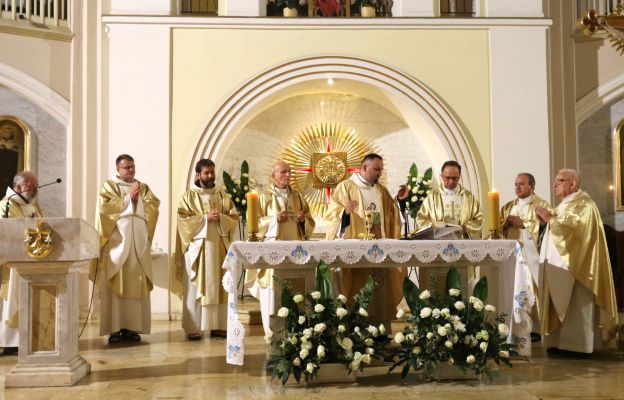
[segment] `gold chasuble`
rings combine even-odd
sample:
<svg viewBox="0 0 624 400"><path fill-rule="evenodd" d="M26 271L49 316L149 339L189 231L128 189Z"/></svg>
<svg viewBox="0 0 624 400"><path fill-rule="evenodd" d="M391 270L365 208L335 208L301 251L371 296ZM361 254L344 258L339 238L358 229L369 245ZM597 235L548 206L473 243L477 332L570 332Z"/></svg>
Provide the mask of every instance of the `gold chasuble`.
<svg viewBox="0 0 624 400"><path fill-rule="evenodd" d="M332 240L339 236L345 239L357 239L358 235L366 232L364 214L364 210L371 207L366 207L362 192L366 190L374 194L381 204L375 206L380 215L381 237L395 239L401 237L401 229L400 212L388 190L380 184L372 186L362 180L356 172L347 180L343 181L336 186L324 217L328 226L326 236L326 240ZM369 311L370 319L375 322L389 321L395 318L396 306L403 297L403 280L406 275L406 268L385 268L359 269L342 268L341 277L342 292L351 301L353 297L365 283L370 274L380 285L375 289ZM341 225L346 202L356 200L359 206L348 215L349 223L345 228Z"/></svg>
<svg viewBox="0 0 624 400"><path fill-rule="evenodd" d="M539 248L539 230L540 224L535 212L535 207L543 207L553 212L553 209L547 201L534 194L525 199L518 198L503 205L501 209L501 228L504 224L505 220L508 216L518 216L523 220L524 228L535 245ZM503 236L507 239L517 240L524 245L522 238L521 229L511 226L503 228Z"/></svg>
<svg viewBox="0 0 624 400"><path fill-rule="evenodd" d="M218 329L225 329L225 310L218 308L227 304L227 294L223 289L221 284L223 275L222 264L231 242L235 240L238 226L238 215L231 199L221 190L214 187L206 189L194 185L184 193L179 203L177 212L176 261L176 277L184 286L183 328L189 334ZM216 208L219 212L219 221L208 221L206 214Z"/></svg>
<svg viewBox="0 0 624 400"><path fill-rule="evenodd" d="M618 321L616 300L609 256L602 222L598 208L586 192L580 190L564 198L557 210L557 214L552 217L542 244L542 259L546 258L547 265L542 296L544 314L542 322L542 333L549 334L555 333L584 310L577 309L574 302L584 290L589 294L592 316L594 304L599 308L599 318L592 318L584 325L575 328L572 334L577 337L587 336L585 331L594 329L594 321L602 331L602 341L613 337ZM574 278L574 287L569 289L562 302L558 300L565 282L556 271L567 270ZM590 352L597 341L595 337L578 348L557 347L567 350Z"/></svg>
<svg viewBox="0 0 624 400"><path fill-rule="evenodd" d="M128 183L116 177L103 183L97 200L96 229L100 235L100 266L98 270L91 269L90 279L95 281L98 287L100 299L100 335L117 333L123 328L138 333L151 333L151 308L150 293L153 287L151 245L159 213L158 209L160 202L145 183L140 183L138 197L135 203L131 199L129 193L134 183Z"/></svg>
<svg viewBox="0 0 624 400"><path fill-rule="evenodd" d="M458 185L455 191L449 191L441 185L432 190L423 203L417 215L417 223L420 229L431 226L437 222L443 222L456 225L466 226L468 232L471 238L478 239L482 237L482 230L483 216L481 212L480 205L478 201L473 194L462 186ZM446 201L452 197L456 198L456 201Z"/></svg>
<svg viewBox="0 0 624 400"><path fill-rule="evenodd" d="M19 305L18 276L15 270L7 268L0 258L0 267L2 270L2 281L0 291L0 347L18 347L19 341ZM42 218L44 216L36 198L28 203L20 196L15 194L15 192L9 187L6 192L6 196L0 201L0 218L4 217L5 210L8 202L9 208L8 218Z"/></svg>

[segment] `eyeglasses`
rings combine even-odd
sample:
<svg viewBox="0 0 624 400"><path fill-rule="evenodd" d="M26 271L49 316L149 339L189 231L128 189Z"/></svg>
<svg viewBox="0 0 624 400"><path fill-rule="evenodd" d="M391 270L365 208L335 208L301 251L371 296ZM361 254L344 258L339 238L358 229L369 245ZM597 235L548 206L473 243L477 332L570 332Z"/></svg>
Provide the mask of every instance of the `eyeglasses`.
<svg viewBox="0 0 624 400"><path fill-rule="evenodd" d="M557 184L561 184L568 181L572 181L572 179L555 179L554 183L555 182Z"/></svg>

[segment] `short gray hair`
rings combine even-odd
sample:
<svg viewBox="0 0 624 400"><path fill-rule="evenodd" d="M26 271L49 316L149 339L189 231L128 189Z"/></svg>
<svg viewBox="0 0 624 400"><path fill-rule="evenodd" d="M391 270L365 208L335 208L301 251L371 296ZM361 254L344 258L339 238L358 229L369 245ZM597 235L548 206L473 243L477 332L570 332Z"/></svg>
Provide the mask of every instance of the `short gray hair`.
<svg viewBox="0 0 624 400"><path fill-rule="evenodd" d="M576 185L577 189L580 185L580 181L581 181L579 173L576 171L577 170L564 168L565 169L560 169L557 174L566 174L571 176L572 181L576 183Z"/></svg>
<svg viewBox="0 0 624 400"><path fill-rule="evenodd" d="M31 177L35 177L35 175L29 171L25 170L15 175L13 181L13 188L14 188L19 185L22 185L25 181L27 179Z"/></svg>

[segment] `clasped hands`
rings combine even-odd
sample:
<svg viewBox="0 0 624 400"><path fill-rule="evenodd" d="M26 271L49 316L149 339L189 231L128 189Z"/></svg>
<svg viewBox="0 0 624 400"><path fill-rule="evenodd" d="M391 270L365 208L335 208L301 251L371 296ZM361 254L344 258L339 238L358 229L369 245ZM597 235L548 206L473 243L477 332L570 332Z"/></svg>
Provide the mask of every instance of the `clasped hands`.
<svg viewBox="0 0 624 400"><path fill-rule="evenodd" d="M132 202L135 203L137 202L140 191L140 184L138 181L134 181L136 182L133 182L129 189L128 194Z"/></svg>
<svg viewBox="0 0 624 400"><path fill-rule="evenodd" d="M512 226L519 229L523 229L524 227L524 221L518 216L510 215L508 216L507 216L505 220L504 225L506 227Z"/></svg>
<svg viewBox="0 0 624 400"><path fill-rule="evenodd" d="M282 211L276 214L278 223L282 223L288 221L290 216L288 212L286 211ZM297 215L296 221L299 222L304 222L306 217L306 213L304 211L300 211Z"/></svg>
<svg viewBox="0 0 624 400"><path fill-rule="evenodd" d="M540 225L543 225L548 224L553 216L553 214L547 209L546 208L537 206L536 208L535 206L535 212L540 222Z"/></svg>
<svg viewBox="0 0 624 400"><path fill-rule="evenodd" d="M219 221L220 217L220 213L218 209L217 208L213 208L213 209L206 213L207 219L210 222L214 222Z"/></svg>

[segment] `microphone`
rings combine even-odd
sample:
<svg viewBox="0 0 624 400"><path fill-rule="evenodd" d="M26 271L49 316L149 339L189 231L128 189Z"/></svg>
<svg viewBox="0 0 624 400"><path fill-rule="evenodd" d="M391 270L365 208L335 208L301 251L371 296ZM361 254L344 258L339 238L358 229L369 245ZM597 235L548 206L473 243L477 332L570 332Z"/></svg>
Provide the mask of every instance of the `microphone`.
<svg viewBox="0 0 624 400"><path fill-rule="evenodd" d="M40 185L34 188L26 190L20 192L16 192L11 195L7 198L7 200L4 212L4 218L8 218L11 198L17 195L19 195L22 199L26 200L20 194L30 192L36 189L39 189L48 186L61 183L62 182L62 178L57 178L55 181L47 183L43 185Z"/></svg>

